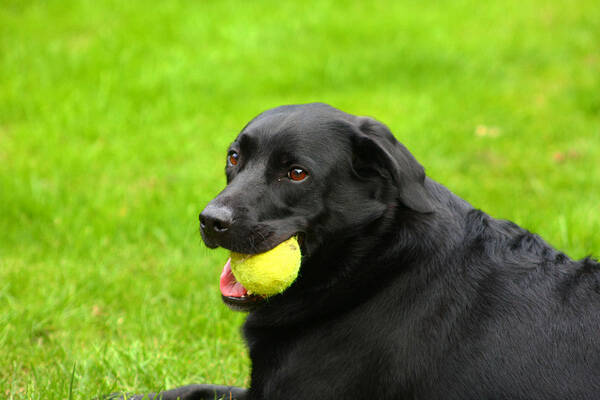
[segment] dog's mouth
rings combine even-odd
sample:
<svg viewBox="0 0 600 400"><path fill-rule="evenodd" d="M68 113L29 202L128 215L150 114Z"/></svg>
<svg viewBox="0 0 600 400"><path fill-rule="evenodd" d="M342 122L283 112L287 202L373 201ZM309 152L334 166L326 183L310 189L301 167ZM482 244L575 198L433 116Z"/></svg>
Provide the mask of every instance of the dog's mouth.
<svg viewBox="0 0 600 400"><path fill-rule="evenodd" d="M220 277L220 289L223 301L232 309L238 311L250 311L265 301L265 297L254 294L249 294L247 289L235 278L231 269L231 258L229 258L224 266L223 270Z"/></svg>
<svg viewBox="0 0 600 400"><path fill-rule="evenodd" d="M231 258L229 258L225 264L221 273L219 285L223 301L228 306L233 310L238 311L251 311L266 301L267 297L252 293L250 293L235 277L231 268ZM296 236L300 245L301 253L303 253L304 243L304 235L301 233L297 233Z"/></svg>

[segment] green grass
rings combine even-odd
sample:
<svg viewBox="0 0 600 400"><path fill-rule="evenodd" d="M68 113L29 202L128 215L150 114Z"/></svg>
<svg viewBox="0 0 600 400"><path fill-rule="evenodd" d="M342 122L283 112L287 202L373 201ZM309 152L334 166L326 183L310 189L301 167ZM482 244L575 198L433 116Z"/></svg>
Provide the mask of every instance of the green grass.
<svg viewBox="0 0 600 400"><path fill-rule="evenodd" d="M204 249L197 231L197 214L224 184L223 168L226 146L249 119L262 110L285 103L324 101L352 113L371 115L385 122L427 168L429 175L493 216L511 219L542 236L573 257L600 253L600 9L596 0L560 1L442 1L438 2L252 1L162 1L0 1L0 397L11 399L61 399L86 398L119 389L151 390L198 381L248 385L249 361L238 331L244 315L229 312L220 302L218 278L226 253Z"/></svg>

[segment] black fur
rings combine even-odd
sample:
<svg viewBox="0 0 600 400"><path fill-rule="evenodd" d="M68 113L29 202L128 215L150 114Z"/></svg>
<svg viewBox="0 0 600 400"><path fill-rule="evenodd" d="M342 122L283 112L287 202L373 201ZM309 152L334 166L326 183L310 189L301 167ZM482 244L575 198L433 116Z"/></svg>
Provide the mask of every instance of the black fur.
<svg viewBox="0 0 600 400"><path fill-rule="evenodd" d="M350 115L322 103L279 107L260 114L245 127L231 147L239 154L239 164L227 166L228 185L203 212L203 238L209 247L222 246L245 254L265 251L298 232L302 240L303 260L299 278L287 291L251 308L243 329L252 360L251 388L233 390L236 399L600 399L600 265L590 257L576 262L547 244L543 239L510 222L491 218L425 176L424 169L384 125L372 119ZM188 389L183 399L213 398L212 392L227 399L232 388L199 385L162 393L164 399L173 399ZM294 183L286 175L291 166L301 166L310 173L304 181ZM218 219L220 229L214 230L210 218Z"/></svg>

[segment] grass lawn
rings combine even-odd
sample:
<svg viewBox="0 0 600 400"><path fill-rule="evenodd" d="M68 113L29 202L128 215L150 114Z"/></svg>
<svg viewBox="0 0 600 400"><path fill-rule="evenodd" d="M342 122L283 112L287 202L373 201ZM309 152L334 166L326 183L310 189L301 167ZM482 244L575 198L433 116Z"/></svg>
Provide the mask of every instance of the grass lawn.
<svg viewBox="0 0 600 400"><path fill-rule="evenodd" d="M230 312L220 301L218 278L227 252L203 248L197 229L197 214L224 185L225 148L249 119L261 111L280 104L324 101L352 113L370 115L384 121L426 167L429 175L491 215L516 221L575 258L600 253L600 13L597 0L559 1L441 1L436 3L387 1L196 1L6 0L0 1L0 399L85 399L116 390L154 390L196 381L248 385L249 360L238 330L245 315Z"/></svg>

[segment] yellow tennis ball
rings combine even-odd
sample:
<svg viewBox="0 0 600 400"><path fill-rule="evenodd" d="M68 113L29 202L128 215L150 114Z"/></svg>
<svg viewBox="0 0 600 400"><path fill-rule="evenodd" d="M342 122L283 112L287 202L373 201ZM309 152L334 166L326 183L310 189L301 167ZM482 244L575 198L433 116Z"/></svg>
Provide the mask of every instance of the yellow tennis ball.
<svg viewBox="0 0 600 400"><path fill-rule="evenodd" d="M298 242L294 236L277 246L271 250L263 253L252 255L231 252L231 269L237 281L241 283L250 293L266 296L270 296L282 292L293 283L297 276L301 262L301 254Z"/></svg>

